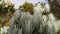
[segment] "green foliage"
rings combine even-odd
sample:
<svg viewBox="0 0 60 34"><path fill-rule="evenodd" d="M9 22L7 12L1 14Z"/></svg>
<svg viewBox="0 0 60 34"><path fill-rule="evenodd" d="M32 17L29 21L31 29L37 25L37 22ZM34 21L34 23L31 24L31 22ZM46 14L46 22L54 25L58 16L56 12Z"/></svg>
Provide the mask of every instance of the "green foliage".
<svg viewBox="0 0 60 34"><path fill-rule="evenodd" d="M10 4L9 6L8 4L8 10L12 12L13 14L15 10L14 5L15 4Z"/></svg>
<svg viewBox="0 0 60 34"><path fill-rule="evenodd" d="M0 18L0 23L2 20L2 18Z"/></svg>
<svg viewBox="0 0 60 34"><path fill-rule="evenodd" d="M3 0L2 3L0 5L0 13L4 14L6 11L4 10L5 8L5 2Z"/></svg>
<svg viewBox="0 0 60 34"><path fill-rule="evenodd" d="M33 10L34 8L33 4L28 2L25 2L22 6L23 10L26 12Z"/></svg>
<svg viewBox="0 0 60 34"><path fill-rule="evenodd" d="M7 3L3 0L1 4L0 2L0 22L2 25L3 27L5 23L5 22L9 20L7 19L10 19L11 16L10 16L13 12L14 14L15 9L14 6L15 5L11 3Z"/></svg>
<svg viewBox="0 0 60 34"><path fill-rule="evenodd" d="M2 25L5 21L3 17L2 19L0 16L0 22Z"/></svg>
<svg viewBox="0 0 60 34"><path fill-rule="evenodd" d="M15 5L11 3L9 6L9 3L5 3L3 0L2 3L0 5L0 14L5 15L6 13L11 12L13 13L15 11L14 6Z"/></svg>

